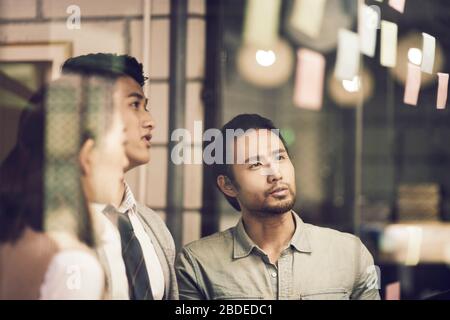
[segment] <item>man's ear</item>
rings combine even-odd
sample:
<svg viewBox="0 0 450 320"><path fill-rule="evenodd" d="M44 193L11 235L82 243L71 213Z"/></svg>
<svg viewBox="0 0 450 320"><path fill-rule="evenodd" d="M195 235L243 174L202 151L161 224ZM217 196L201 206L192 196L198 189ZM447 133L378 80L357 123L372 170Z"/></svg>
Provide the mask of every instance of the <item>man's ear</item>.
<svg viewBox="0 0 450 320"><path fill-rule="evenodd" d="M223 175L219 175L217 178L217 184L222 192L226 195L232 197L236 197L237 195L238 194L236 189L229 178Z"/></svg>
<svg viewBox="0 0 450 320"><path fill-rule="evenodd" d="M79 160L82 174L85 175L91 174L92 170L92 160L94 145L94 140L92 139L87 139L83 144L80 150L79 156Z"/></svg>

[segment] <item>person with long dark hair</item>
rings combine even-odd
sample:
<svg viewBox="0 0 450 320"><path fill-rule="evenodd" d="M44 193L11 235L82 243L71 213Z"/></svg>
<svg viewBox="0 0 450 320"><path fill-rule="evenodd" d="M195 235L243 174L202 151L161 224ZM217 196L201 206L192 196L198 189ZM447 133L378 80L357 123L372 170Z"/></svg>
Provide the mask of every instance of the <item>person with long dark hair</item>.
<svg viewBox="0 0 450 320"><path fill-rule="evenodd" d="M29 108L23 112L19 125L17 144L0 167L0 299L98 299L109 297L105 287L105 271L98 259L98 247L105 245L105 230L115 230L112 223L96 214L95 208L98 203L111 204L120 191L120 186L123 181L123 170L128 164L124 151L125 138L122 117L112 98L115 82L113 77L66 75L45 88L31 100ZM117 232L117 237L110 241L121 241Z"/></svg>

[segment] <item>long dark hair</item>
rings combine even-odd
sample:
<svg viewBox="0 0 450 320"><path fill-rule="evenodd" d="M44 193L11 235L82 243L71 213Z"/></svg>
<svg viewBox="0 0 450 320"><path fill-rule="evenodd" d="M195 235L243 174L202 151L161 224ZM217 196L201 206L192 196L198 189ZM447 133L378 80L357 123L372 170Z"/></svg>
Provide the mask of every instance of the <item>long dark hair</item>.
<svg viewBox="0 0 450 320"><path fill-rule="evenodd" d="M42 217L43 207L43 190L42 186L43 176L43 155L45 117L42 104L43 100L44 90L40 90L30 101L29 107L22 112L19 124L17 143L7 157L0 166L0 242L13 242L20 237L21 233L27 226L36 231L43 231L43 221Z"/></svg>

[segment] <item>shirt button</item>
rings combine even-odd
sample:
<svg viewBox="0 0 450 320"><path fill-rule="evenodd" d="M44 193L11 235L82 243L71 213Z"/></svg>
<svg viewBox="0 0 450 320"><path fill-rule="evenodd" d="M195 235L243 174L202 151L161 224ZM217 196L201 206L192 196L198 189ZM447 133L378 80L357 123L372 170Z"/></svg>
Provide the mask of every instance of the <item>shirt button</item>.
<svg viewBox="0 0 450 320"><path fill-rule="evenodd" d="M277 273L275 272L274 272L270 275L274 278L278 277L277 276Z"/></svg>

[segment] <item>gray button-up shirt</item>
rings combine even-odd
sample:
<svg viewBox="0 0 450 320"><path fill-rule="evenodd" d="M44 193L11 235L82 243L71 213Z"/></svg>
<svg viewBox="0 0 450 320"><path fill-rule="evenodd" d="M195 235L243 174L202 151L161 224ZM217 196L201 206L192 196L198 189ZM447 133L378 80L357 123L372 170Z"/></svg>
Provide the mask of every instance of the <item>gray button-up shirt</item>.
<svg viewBox="0 0 450 320"><path fill-rule="evenodd" d="M296 228L290 244L281 254L276 264L271 264L266 253L248 237L241 218L237 226L191 243L182 249L176 261L176 270L179 287L180 299L351 299L379 299L378 278L371 254L356 236L329 229L306 224L293 212Z"/></svg>

